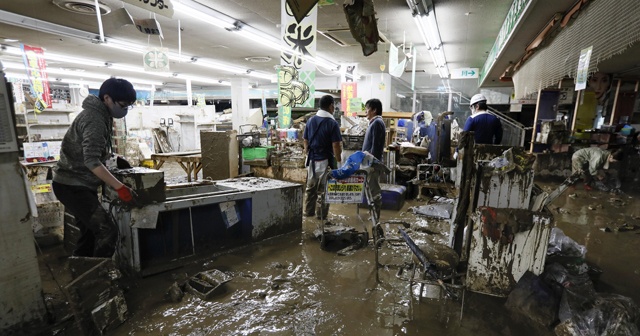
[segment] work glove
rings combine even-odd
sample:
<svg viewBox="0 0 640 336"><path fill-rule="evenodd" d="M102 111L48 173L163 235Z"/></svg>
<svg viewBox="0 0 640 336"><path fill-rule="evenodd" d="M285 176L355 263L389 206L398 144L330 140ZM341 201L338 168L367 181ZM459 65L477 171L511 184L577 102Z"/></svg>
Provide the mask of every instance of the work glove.
<svg viewBox="0 0 640 336"><path fill-rule="evenodd" d="M119 189L115 189L117 190L119 199L125 203L133 203L135 195L136 196L137 196L135 192L129 187L128 186L123 184Z"/></svg>

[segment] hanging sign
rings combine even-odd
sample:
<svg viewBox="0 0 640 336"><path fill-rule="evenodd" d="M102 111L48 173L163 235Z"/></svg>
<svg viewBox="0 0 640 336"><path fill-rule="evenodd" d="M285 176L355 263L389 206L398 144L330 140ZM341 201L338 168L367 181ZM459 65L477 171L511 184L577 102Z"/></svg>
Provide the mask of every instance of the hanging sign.
<svg viewBox="0 0 640 336"><path fill-rule="evenodd" d="M143 60L145 71L169 72L169 59L166 48L148 48L146 52L143 55Z"/></svg>
<svg viewBox="0 0 640 336"><path fill-rule="evenodd" d="M44 52L42 48L28 46L28 45L21 44L21 48L23 53L23 59L31 85L32 94L35 98L34 107L35 112L38 113L42 112L46 108L51 108L51 100L48 76L46 70L46 61L44 57Z"/></svg>
<svg viewBox="0 0 640 336"><path fill-rule="evenodd" d="M163 38L161 27L159 23L156 19L133 19L134 23L136 27L141 33L149 35L157 35Z"/></svg>
<svg viewBox="0 0 640 336"><path fill-rule="evenodd" d="M348 113L349 109L349 105L348 103L349 99L355 98L357 95L357 84L358 83L354 82L341 83L341 108L345 116L353 116Z"/></svg>
<svg viewBox="0 0 640 336"><path fill-rule="evenodd" d="M287 88L281 88L292 98L290 107L314 107L315 99L315 77L316 65L304 59L305 56L315 57L316 53L316 43L317 35L316 31L317 23L317 9L315 6L315 0L309 10L305 10L304 16L299 19L294 16L295 12L293 8L287 0L281 0L281 44L284 48L292 50L293 53L281 52L281 65L294 67L297 73L295 80L299 82ZM297 4L306 6L306 4L300 4L307 1L296 1Z"/></svg>
<svg viewBox="0 0 640 336"><path fill-rule="evenodd" d="M314 7L319 0L285 0L291 9L293 15L299 24L304 18Z"/></svg>
<svg viewBox="0 0 640 336"><path fill-rule="evenodd" d="M389 74L397 78L401 77L404 72L406 65L407 59L403 51L403 57L402 61L398 61L399 49L391 42L389 50Z"/></svg>
<svg viewBox="0 0 640 336"><path fill-rule="evenodd" d="M346 115L351 116L357 116L357 113L362 111L362 99L358 97L354 97L356 98L352 98L348 99L348 102L347 111Z"/></svg>
<svg viewBox="0 0 640 336"><path fill-rule="evenodd" d="M576 82L575 89L576 91L580 90L584 90L586 88L590 59L592 52L592 46L581 50L577 71L576 78Z"/></svg>
<svg viewBox="0 0 640 336"><path fill-rule="evenodd" d="M341 83L350 82L356 82L359 77L358 70L358 64L356 63L343 63L340 68L341 82Z"/></svg>
<svg viewBox="0 0 640 336"><path fill-rule="evenodd" d="M121 0L130 4L164 16L172 19L174 13L173 6L171 3L171 0Z"/></svg>

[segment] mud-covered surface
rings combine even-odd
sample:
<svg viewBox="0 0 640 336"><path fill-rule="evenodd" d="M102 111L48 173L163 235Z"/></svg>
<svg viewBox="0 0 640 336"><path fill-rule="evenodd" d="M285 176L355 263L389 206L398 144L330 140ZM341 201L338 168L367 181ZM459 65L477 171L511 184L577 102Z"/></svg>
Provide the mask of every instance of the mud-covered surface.
<svg viewBox="0 0 640 336"><path fill-rule="evenodd" d="M318 219L305 217L302 230L221 254L208 256L173 271L130 282L125 285L125 295L129 310L129 321L107 334L112 335L516 335L554 335L551 330L538 326L510 313L504 306L505 299L466 292L463 300L433 299L424 298L417 304L418 287L414 287L412 304L408 282L396 278L397 267L389 266L379 270L380 282L376 282L375 254L371 242L366 247L339 254L322 250L313 233L320 224ZM557 224L566 234L587 247L587 260L603 270L596 289L628 296L640 303L640 251L637 247L640 230L620 230L623 224L639 224L640 204L634 197L586 191L570 189L550 206ZM394 219L409 222L407 231L418 245L448 242L449 227L444 221L413 215L407 207L421 205L425 202L406 202L401 212L382 210L382 221ZM173 302L166 293L172 284L209 269L218 269L234 277L222 287L226 290L206 302L187 292L180 302ZM63 285L69 282L71 276L65 268L66 258L60 246L45 251L41 267L45 297L56 309L52 311L58 321L68 315L68 308L47 266L52 268L57 282ZM362 223L356 215L356 205L333 205L328 221L362 230ZM405 245L381 249L380 262L386 265L406 264L413 257ZM53 329L60 335L75 335L72 318ZM395 236L395 225L386 225L385 232ZM362 220L370 227L366 214L361 208Z"/></svg>

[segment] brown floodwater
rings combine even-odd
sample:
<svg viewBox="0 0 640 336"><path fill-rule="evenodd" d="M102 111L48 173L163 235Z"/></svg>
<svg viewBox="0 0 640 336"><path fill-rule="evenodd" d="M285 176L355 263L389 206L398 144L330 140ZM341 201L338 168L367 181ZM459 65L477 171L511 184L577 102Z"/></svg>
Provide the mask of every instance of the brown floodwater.
<svg viewBox="0 0 640 336"><path fill-rule="evenodd" d="M531 323L521 317L512 315L504 306L506 299L468 292L460 300L422 298L418 304L418 287L409 288L409 283L396 277L397 265L411 262L411 252L402 244L381 249L380 262L389 266L377 270L375 264L375 253L372 245L340 255L334 251L323 251L313 233L321 222L312 218L304 218L302 230L222 253L206 256L181 268L141 279L129 285L125 293L130 315L126 322L108 335L509 335L553 335L553 331ZM640 204L636 198L571 188L549 207L557 224L566 234L587 247L587 260L603 270L597 290L622 294L640 302L640 253L638 249L639 231L616 232L616 228L624 223L640 225ZM187 293L180 302L172 302L165 294L174 281L182 281L198 272L218 268L234 277L224 285L225 292L205 301ZM412 225L409 231L416 243L443 243L448 241L448 225L442 221L413 215L407 208L425 203L411 200L405 204L402 211L382 211L382 220L400 219ZM365 212L361 211L362 220L357 218L355 205L338 205L331 208L329 219L334 224L349 225L362 232L362 221L368 224ZM55 293L57 289L43 267L44 292ZM387 226L387 234L395 234L393 226ZM68 330L61 330L61 334L73 334ZM381 279L376 282L376 270ZM57 259L64 265L63 257Z"/></svg>

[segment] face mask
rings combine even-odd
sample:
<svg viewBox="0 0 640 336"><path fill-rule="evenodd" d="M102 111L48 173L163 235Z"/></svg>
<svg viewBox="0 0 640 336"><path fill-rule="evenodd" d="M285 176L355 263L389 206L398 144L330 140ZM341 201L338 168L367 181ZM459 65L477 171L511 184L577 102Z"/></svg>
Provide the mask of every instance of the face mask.
<svg viewBox="0 0 640 336"><path fill-rule="evenodd" d="M121 104L115 103L114 103L112 107L111 109L110 107L111 116L114 118L118 119L122 118L126 116L128 112L128 108L124 108L119 105Z"/></svg>

